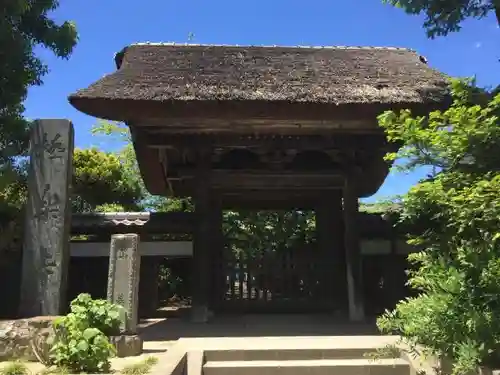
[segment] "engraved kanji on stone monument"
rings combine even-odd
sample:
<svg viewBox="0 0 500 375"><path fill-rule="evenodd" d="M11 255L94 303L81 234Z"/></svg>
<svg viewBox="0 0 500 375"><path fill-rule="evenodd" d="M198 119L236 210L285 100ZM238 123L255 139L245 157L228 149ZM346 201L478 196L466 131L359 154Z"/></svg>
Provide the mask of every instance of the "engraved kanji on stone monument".
<svg viewBox="0 0 500 375"><path fill-rule="evenodd" d="M33 145L33 151L37 158L42 158L47 157L50 159L62 159L67 148L64 144L64 140L61 133L50 134L46 131L43 131L43 134L37 143Z"/></svg>
<svg viewBox="0 0 500 375"><path fill-rule="evenodd" d="M137 332L138 314L138 293L140 269L139 238L138 234L115 234L111 238L107 298L112 302L123 306L125 310L125 320L120 328L122 333L133 334Z"/></svg>
<svg viewBox="0 0 500 375"><path fill-rule="evenodd" d="M66 283L69 258L69 237L71 209L69 192L73 167L72 162L74 146L74 131L71 122L67 120L36 120L32 126L30 138L30 162L28 176L28 198L26 206L26 212L23 251L23 261L20 312L21 316L48 315L58 315L64 312L66 305Z"/></svg>
<svg viewBox="0 0 500 375"><path fill-rule="evenodd" d="M57 264L49 250L45 246L40 246L39 249L40 258L42 262L41 263L42 268L45 273L45 277L41 277L41 285L44 290L50 285L48 282L49 278L55 273L57 272Z"/></svg>
<svg viewBox="0 0 500 375"><path fill-rule="evenodd" d="M39 203L36 208L36 212L34 212L35 219L42 219L46 222L50 217L57 220L61 201L57 192L51 191L51 185L46 183L39 201Z"/></svg>

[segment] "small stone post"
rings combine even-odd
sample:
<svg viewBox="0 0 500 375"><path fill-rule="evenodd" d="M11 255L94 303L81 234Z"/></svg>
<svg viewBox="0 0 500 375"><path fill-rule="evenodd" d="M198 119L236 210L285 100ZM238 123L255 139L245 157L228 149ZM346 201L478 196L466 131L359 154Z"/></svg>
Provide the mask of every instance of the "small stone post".
<svg viewBox="0 0 500 375"><path fill-rule="evenodd" d="M20 315L25 317L36 316L53 316L63 314L67 308L66 301L67 275L69 261L69 242L71 213L70 200L70 188L73 168L74 132L71 122L67 120L38 120L34 122L30 137L30 162L28 176L28 197L25 214L21 291L19 311Z"/></svg>
<svg viewBox="0 0 500 375"><path fill-rule="evenodd" d="M132 356L141 354L143 343L141 339L137 334L138 316L138 294L140 269L139 238L138 234L116 234L111 236L107 297L110 302L121 305L124 309L125 314L123 323L120 329L120 336L115 336L111 338L111 342L116 346L118 357Z"/></svg>

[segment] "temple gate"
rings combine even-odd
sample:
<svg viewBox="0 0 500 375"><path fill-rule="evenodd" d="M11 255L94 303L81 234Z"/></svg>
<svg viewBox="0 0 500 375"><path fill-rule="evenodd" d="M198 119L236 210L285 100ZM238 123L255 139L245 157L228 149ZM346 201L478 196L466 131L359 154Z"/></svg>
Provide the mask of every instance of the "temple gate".
<svg viewBox="0 0 500 375"><path fill-rule="evenodd" d="M259 210L300 209L317 211L317 260L310 259L313 268L322 267L330 272L316 273L317 280L306 280L310 290L304 296L304 305L317 298L313 304L325 311L339 310L354 321L364 319L362 268L358 225L358 199L375 194L387 175L390 166L382 159L385 153L397 147L388 143L375 118L384 110L406 108L423 113L442 104L448 85L441 74L429 68L414 51L394 48L354 48L248 47L154 44L134 44L116 55L117 71L70 96L70 103L82 112L96 117L125 122L130 127L137 157L146 186L152 194L192 197L195 204L195 221L193 239L193 320L207 321L211 309L226 303L228 269L237 270L239 290L230 295L255 296L254 273L269 275L253 258L240 260L237 268L225 253L221 222L222 210ZM283 266L296 265L298 260L267 257L266 261ZM328 286L321 297L311 287L319 282ZM285 287L298 294L297 286L289 282ZM268 283L262 289L276 288ZM301 277L312 273L301 271Z"/></svg>

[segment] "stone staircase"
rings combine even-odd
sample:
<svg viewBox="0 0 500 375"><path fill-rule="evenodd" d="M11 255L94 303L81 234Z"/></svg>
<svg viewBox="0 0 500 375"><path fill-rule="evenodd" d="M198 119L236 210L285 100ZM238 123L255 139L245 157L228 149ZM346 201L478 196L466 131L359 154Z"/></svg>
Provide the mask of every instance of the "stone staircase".
<svg viewBox="0 0 500 375"><path fill-rule="evenodd" d="M187 352L187 365L185 369L187 375L363 375L411 375L416 374L409 362L401 358L383 358L375 361L367 358L365 354L373 352L377 347L382 347L392 342L393 338L384 338L380 336L336 336L334 337L294 337L206 339L208 345L199 346L195 345L185 345Z"/></svg>

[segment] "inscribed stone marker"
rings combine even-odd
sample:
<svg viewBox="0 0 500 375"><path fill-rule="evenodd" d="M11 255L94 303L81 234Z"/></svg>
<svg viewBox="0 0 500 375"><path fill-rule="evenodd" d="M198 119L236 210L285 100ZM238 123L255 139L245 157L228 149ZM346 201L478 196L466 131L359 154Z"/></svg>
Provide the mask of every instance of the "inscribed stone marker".
<svg viewBox="0 0 500 375"><path fill-rule="evenodd" d="M74 131L70 120L38 120L34 122L30 136L30 162L28 174L28 199L26 204L22 272L20 311L21 316L54 315L61 315L66 307L66 298L67 271L69 260L69 242L71 213L70 198L70 186L72 177L74 142Z"/></svg>
<svg viewBox="0 0 500 375"><path fill-rule="evenodd" d="M124 307L126 314L125 320L120 329L122 333L133 334L137 332L138 316L138 293L140 269L140 257L138 248L139 242L139 236L136 234L116 234L111 237L109 264L108 284L107 297L109 301L120 305Z"/></svg>

